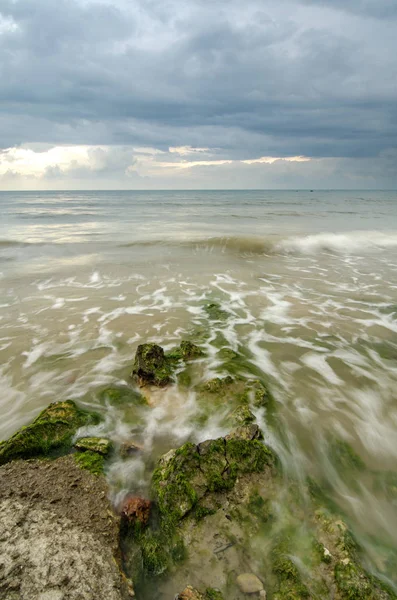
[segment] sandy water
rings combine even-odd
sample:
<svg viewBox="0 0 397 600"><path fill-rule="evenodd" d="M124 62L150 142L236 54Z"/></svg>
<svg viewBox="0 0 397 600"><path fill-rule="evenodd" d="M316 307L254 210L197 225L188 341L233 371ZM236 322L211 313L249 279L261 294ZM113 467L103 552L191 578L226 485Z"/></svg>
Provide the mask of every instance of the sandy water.
<svg viewBox="0 0 397 600"><path fill-rule="evenodd" d="M220 345L246 353L251 366L264 374L276 399L277 428L261 415L266 437L282 458L286 471L302 480L308 475L327 485L330 494L349 519L374 565L387 561L388 549L397 547L397 501L388 487L375 481L397 479L397 193L390 192L134 192L0 193L0 439L10 435L51 401L73 398L102 412L106 421L96 430L119 442L133 438L145 446L142 456L110 464L107 474L115 503L128 491L145 493L155 457L187 440L198 441L225 434L221 416L215 413L204 425L197 427L198 408L193 391L185 392L175 386L154 396L152 409L144 414L138 427L127 409L101 401L98 393L104 386L126 381L138 343L154 341L169 349L199 327L212 333L205 343L207 354L200 371L203 381L222 372L222 362L217 354ZM331 460L330 445L334 439L348 441L365 463L367 468L349 481ZM213 323L204 308L208 302L218 302L229 317Z"/></svg>

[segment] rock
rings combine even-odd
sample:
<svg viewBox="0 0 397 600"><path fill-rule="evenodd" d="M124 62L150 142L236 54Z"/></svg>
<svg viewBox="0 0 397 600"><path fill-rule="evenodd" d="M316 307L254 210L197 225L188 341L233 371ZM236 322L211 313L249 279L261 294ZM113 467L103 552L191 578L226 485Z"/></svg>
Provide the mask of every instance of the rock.
<svg viewBox="0 0 397 600"><path fill-rule="evenodd" d="M165 356L163 348L155 344L143 344L138 346L135 358L134 367L131 375L136 378L140 386L153 385L160 387L164 387L171 382L171 363Z"/></svg>
<svg viewBox="0 0 397 600"><path fill-rule="evenodd" d="M197 590L192 587L193 586L188 585L181 593L176 596L175 600L205 600L203 595Z"/></svg>
<svg viewBox="0 0 397 600"><path fill-rule="evenodd" d="M67 453L70 449L73 436L79 428L86 425L98 423L100 419L97 414L88 412L81 409L71 400L53 403L43 410L31 424L22 428L6 441L0 444L0 465L18 458L28 458L38 456L47 456L53 454Z"/></svg>
<svg viewBox="0 0 397 600"><path fill-rule="evenodd" d="M238 439L243 440L259 440L263 439L263 435L259 427L255 422L250 424L238 427L227 435L224 439L228 440Z"/></svg>
<svg viewBox="0 0 397 600"><path fill-rule="evenodd" d="M245 573L239 575L236 580L236 582L241 591L246 594L252 594L260 592L263 590L263 584L257 576L252 573Z"/></svg>
<svg viewBox="0 0 397 600"><path fill-rule="evenodd" d="M229 313L222 309L220 305L217 303L210 303L205 306L205 311L207 312L208 316L211 320L218 321L227 320L230 315Z"/></svg>
<svg viewBox="0 0 397 600"><path fill-rule="evenodd" d="M185 361L192 360L196 358L203 357L204 353L198 346L189 341L182 341L180 345L180 349L182 357Z"/></svg>
<svg viewBox="0 0 397 600"><path fill-rule="evenodd" d="M120 447L120 454L122 458L127 458L135 455L143 450L143 446L138 444L134 442L123 442Z"/></svg>
<svg viewBox="0 0 397 600"><path fill-rule="evenodd" d="M213 588L207 588L204 594L203 594L196 589L189 585L183 590L183 591L175 597L175 600L223 600L223 596L221 592L217 589Z"/></svg>
<svg viewBox="0 0 397 600"><path fill-rule="evenodd" d="M87 451L78 452L73 455L76 463L80 468L88 471L95 475L99 475L103 474L104 468L104 455L94 451L86 450Z"/></svg>
<svg viewBox="0 0 397 600"><path fill-rule="evenodd" d="M88 451L96 452L104 456L108 455L112 449L112 443L109 439L105 438L93 437L86 437L78 439L74 444L74 446L77 450L84 451Z"/></svg>
<svg viewBox="0 0 397 600"><path fill-rule="evenodd" d="M218 357L224 360L231 360L235 359L239 357L239 355L231 349L226 347L225 348L221 348L217 353Z"/></svg>
<svg viewBox="0 0 397 600"><path fill-rule="evenodd" d="M121 571L119 548L119 518L114 515L108 496L108 489L105 479L81 470L75 463L73 454L50 461L37 460L16 461L0 467L0 532L8 532L0 537L1 574L0 579L0 598L24 600L41 599L52 600L63 598L70 600L90 600L94 598L110 600L126 600L134 595L132 587ZM32 490L40 490L40 494L32 494ZM72 487L69 482L77 484Z"/></svg>
<svg viewBox="0 0 397 600"><path fill-rule="evenodd" d="M228 387L234 384L234 380L231 376L227 376L224 378L215 378L208 381L204 384L203 389L208 392L212 394L217 394L223 391L226 392Z"/></svg>
<svg viewBox="0 0 397 600"><path fill-rule="evenodd" d="M196 446L191 443L187 443L177 450L171 451L161 458L153 475L152 482L153 493L158 503L162 518L165 522L176 523L195 507L199 504L200 499L209 493L231 490L234 486L238 476L247 473L261 472L268 468L272 469L274 465L274 456L271 450L258 440L254 439L235 438L231 439L220 438L215 440L208 440Z"/></svg>
<svg viewBox="0 0 397 600"><path fill-rule="evenodd" d="M255 422L255 415L251 411L247 405L240 405L235 409L231 415L231 419L238 425L248 425Z"/></svg>
<svg viewBox="0 0 397 600"><path fill-rule="evenodd" d="M130 527L139 524L139 526L146 526L149 520L151 507L151 501L140 497L128 497L124 502L121 511L121 515L122 521Z"/></svg>

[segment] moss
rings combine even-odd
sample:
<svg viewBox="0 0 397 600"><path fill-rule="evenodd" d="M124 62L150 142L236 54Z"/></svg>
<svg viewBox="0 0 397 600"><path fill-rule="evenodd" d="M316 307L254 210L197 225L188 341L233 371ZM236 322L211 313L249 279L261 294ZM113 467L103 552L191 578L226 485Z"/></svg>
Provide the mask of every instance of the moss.
<svg viewBox="0 0 397 600"><path fill-rule="evenodd" d="M197 494L193 486L190 481L195 470L199 464L199 456L196 448L193 444L187 443L179 449L166 455L159 461L159 465L154 472L152 478L152 488L157 501L163 519L163 523L168 527L174 526L177 522L181 518L194 507L197 502Z"/></svg>
<svg viewBox="0 0 397 600"><path fill-rule="evenodd" d="M226 455L230 466L235 464L238 472L245 473L258 472L263 471L266 466L273 467L275 464L275 457L272 451L264 444L258 440L230 439L226 441Z"/></svg>
<svg viewBox="0 0 397 600"><path fill-rule="evenodd" d="M100 400L104 402L109 402L112 404L121 405L126 404L131 405L144 406L149 405L145 397L135 390L126 386L115 387L116 386L107 388L101 391L99 395Z"/></svg>
<svg viewBox="0 0 397 600"><path fill-rule="evenodd" d="M151 532L150 532L141 539L141 551L144 574L149 577L164 575L170 567L170 556L161 538L155 535Z"/></svg>
<svg viewBox="0 0 397 600"><path fill-rule="evenodd" d="M350 600L373 599L378 598L374 594L373 586L365 575L362 569L348 559L338 562L335 566L334 574L338 589L343 599Z"/></svg>
<svg viewBox="0 0 397 600"><path fill-rule="evenodd" d="M259 491L254 491L249 498L248 504L248 508L251 514L257 517L262 523L266 523L270 520L271 516L271 504L269 499L265 499L257 492Z"/></svg>
<svg viewBox="0 0 397 600"><path fill-rule="evenodd" d="M189 341L182 341L180 345L180 349L182 357L186 361L195 359L204 356L204 352L196 345Z"/></svg>
<svg viewBox="0 0 397 600"><path fill-rule="evenodd" d="M90 450L97 453L107 456L111 452L113 447L112 443L109 439L105 438L91 437L85 437L77 440L74 445L77 450L84 451Z"/></svg>
<svg viewBox="0 0 397 600"><path fill-rule="evenodd" d="M28 458L38 456L57 456L67 453L71 446L73 436L80 427L90 424L95 424L99 422L99 415L79 409L73 401L68 400L63 402L52 403L40 413L38 417L29 425L21 428L10 438L0 446L0 464L19 458Z"/></svg>
<svg viewBox="0 0 397 600"><path fill-rule="evenodd" d="M174 564L179 563L181 563L185 561L187 557L187 550L184 543L182 539L178 538L177 538L172 545L170 555Z"/></svg>
<svg viewBox="0 0 397 600"><path fill-rule="evenodd" d="M203 390L212 394L218 394L221 392L226 390L229 386L233 385L234 381L233 377L228 376L224 378L215 378L208 381L203 385Z"/></svg>
<svg viewBox="0 0 397 600"><path fill-rule="evenodd" d="M207 588L205 592L205 600L224 600L224 598L220 590L213 588Z"/></svg>
<svg viewBox="0 0 397 600"><path fill-rule="evenodd" d="M213 514L215 514L216 511L214 509L205 507L200 504L198 504L195 509L194 512L194 517L197 522L201 521L203 519L207 516L209 516Z"/></svg>
<svg viewBox="0 0 397 600"><path fill-rule="evenodd" d="M288 535L281 535L273 548L271 554L272 571L276 575L277 581L276 591L273 597L276 600L295 600L309 597L309 591L302 581L299 571L295 564L290 557L293 554L291 540Z"/></svg>
<svg viewBox="0 0 397 600"><path fill-rule="evenodd" d="M74 458L78 466L83 469L87 470L96 475L99 475L103 473L104 463L104 456L96 452L95 452L89 450L84 452L74 454Z"/></svg>
<svg viewBox="0 0 397 600"><path fill-rule="evenodd" d="M169 453L162 458L153 474L152 481L152 487L161 515L162 527L171 531L184 516L197 506L200 498L208 492L218 492L232 489L235 484L238 474L262 471L267 466L274 466L274 455L265 445L256 440L244 440L238 439L228 440L221 438L201 443L197 447L190 443L186 444L179 449ZM198 514L203 516L203 508L197 508Z"/></svg>
<svg viewBox="0 0 397 600"><path fill-rule="evenodd" d="M167 359L162 348L156 344L150 343L138 345L132 374L138 381L140 386L149 385L154 385L159 387L163 387L172 382L172 372L173 360Z"/></svg>

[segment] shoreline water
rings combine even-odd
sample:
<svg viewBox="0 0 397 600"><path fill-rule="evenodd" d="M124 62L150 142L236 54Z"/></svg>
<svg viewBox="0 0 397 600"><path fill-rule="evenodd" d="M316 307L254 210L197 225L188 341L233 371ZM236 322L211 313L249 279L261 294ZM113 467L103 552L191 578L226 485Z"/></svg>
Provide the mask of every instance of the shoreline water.
<svg viewBox="0 0 397 600"><path fill-rule="evenodd" d="M397 323L396 198L391 194L299 195L292 198L287 193L247 194L173 194L116 194L113 203L106 194L49 194L21 195L7 199L0 231L0 240L15 240L16 244L0 244L0 359L1 418L0 439L6 439L52 401L71 398L103 415L105 421L100 433L120 442L127 440L135 426L128 411L100 398L102 389L127 382L136 346L145 341L158 343L169 350L182 338L200 330L207 333L202 380L228 374L230 352L244 355L247 371L266 378L276 399L278 430L264 416L260 424L288 473L299 481L311 475L329 486L333 499L350 519L371 560L384 562L386 551L370 538L376 534L388 546L397 546L396 503L382 480L374 491L373 472L396 474L395 464ZM114 501L127 491L148 489L151 460L189 440L197 443L229 433L220 423L221 414L217 409L198 427L196 392L175 387L154 396L152 410L142 417L141 430L135 432L147 449L148 463L136 459L110 466L107 475ZM365 471L345 478L331 460L330 438L347 442L366 465ZM212 319L205 306L219 303L224 319Z"/></svg>

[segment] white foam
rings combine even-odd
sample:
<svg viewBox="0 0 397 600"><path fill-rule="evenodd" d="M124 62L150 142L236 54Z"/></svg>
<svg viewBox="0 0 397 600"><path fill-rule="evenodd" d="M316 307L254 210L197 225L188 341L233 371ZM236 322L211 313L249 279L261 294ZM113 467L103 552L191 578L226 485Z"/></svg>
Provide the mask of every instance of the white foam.
<svg viewBox="0 0 397 600"><path fill-rule="evenodd" d="M291 237L278 242L275 247L277 251L289 253L308 254L316 254L321 251L327 251L342 254L348 254L365 253L369 251L376 251L397 248L397 232L393 232L385 233L377 231L354 231L343 233L322 233L299 237Z"/></svg>

